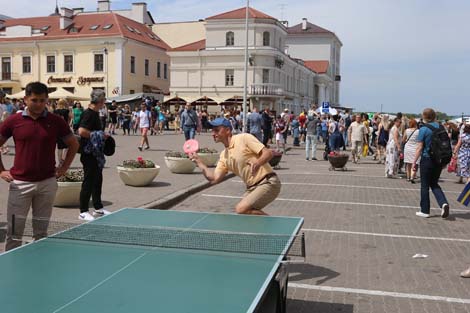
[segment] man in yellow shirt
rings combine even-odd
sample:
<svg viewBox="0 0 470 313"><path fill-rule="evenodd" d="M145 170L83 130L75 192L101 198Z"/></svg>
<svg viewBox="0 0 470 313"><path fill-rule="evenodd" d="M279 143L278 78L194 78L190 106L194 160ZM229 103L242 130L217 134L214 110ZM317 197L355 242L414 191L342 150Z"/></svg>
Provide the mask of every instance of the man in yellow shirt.
<svg viewBox="0 0 470 313"><path fill-rule="evenodd" d="M235 209L238 214L268 215L262 209L276 198L280 191L281 183L268 162L272 157L272 152L256 139L253 135L244 133L232 136L232 127L230 121L224 118L218 118L209 123L212 127L212 135L215 142L219 142L224 144L225 148L221 153L218 163L214 171L210 170L200 159L196 153L190 155L190 159L195 162L202 171L207 180L214 184L220 183L228 172L232 172L244 181L247 189L242 200L237 204Z"/></svg>

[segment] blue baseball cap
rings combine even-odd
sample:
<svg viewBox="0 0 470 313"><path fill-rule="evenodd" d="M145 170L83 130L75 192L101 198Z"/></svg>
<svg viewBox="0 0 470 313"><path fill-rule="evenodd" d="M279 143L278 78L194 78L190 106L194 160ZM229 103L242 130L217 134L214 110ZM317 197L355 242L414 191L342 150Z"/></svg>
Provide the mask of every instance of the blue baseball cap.
<svg viewBox="0 0 470 313"><path fill-rule="evenodd" d="M226 127L231 129L229 130L232 130L232 126L229 120L225 118L220 117L215 119L214 120L209 122L211 126L212 127L216 127L221 126Z"/></svg>

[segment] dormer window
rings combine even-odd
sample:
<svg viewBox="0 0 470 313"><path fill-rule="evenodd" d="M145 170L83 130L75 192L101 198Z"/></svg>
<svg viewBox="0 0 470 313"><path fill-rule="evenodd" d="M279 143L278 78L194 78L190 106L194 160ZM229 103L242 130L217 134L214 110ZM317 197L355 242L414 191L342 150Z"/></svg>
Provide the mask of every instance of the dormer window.
<svg viewBox="0 0 470 313"><path fill-rule="evenodd" d="M103 25L103 29L107 30L108 29L112 28L113 24L108 24L104 26Z"/></svg>
<svg viewBox="0 0 470 313"><path fill-rule="evenodd" d="M270 33L268 31L264 31L266 32L263 32L263 46L270 46Z"/></svg>
<svg viewBox="0 0 470 313"><path fill-rule="evenodd" d="M134 29L131 27L127 25L124 26L131 32L134 32Z"/></svg>
<svg viewBox="0 0 470 313"><path fill-rule="evenodd" d="M98 29L100 25L94 25L89 28L91 30L97 30Z"/></svg>
<svg viewBox="0 0 470 313"><path fill-rule="evenodd" d="M78 33L79 32L79 28L75 27L71 27L69 31L69 33Z"/></svg>
<svg viewBox="0 0 470 313"><path fill-rule="evenodd" d="M226 33L226 46L234 46L234 33L231 31L230 31Z"/></svg>
<svg viewBox="0 0 470 313"><path fill-rule="evenodd" d="M49 26L44 26L39 29L42 31L46 31L51 27Z"/></svg>

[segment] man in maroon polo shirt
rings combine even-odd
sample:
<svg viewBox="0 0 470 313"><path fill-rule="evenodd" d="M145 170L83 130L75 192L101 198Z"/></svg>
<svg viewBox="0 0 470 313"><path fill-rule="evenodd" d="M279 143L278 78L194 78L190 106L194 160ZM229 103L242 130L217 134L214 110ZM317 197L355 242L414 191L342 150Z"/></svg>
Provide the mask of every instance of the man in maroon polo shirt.
<svg viewBox="0 0 470 313"><path fill-rule="evenodd" d="M31 205L33 218L46 221L42 223L33 223L33 236L35 240L47 236L47 224L52 212L53 203L57 189L56 178L62 176L68 169L79 147L78 142L67 124L60 116L50 113L46 109L46 104L48 100L48 91L47 86L39 82L33 82L26 86L24 99L26 106L25 110L21 113L11 115L0 127L0 146L4 144L8 138L13 137L15 144L15 155L14 164L10 171L6 170L0 157L0 177L10 184L7 208L7 217L8 225L5 251L21 246L21 241L16 241L13 237L22 236L24 227L24 220L20 218L15 218L15 233L12 234L13 216L23 217L27 216ZM64 162L59 168L55 168L55 152L56 142L60 137L69 148Z"/></svg>

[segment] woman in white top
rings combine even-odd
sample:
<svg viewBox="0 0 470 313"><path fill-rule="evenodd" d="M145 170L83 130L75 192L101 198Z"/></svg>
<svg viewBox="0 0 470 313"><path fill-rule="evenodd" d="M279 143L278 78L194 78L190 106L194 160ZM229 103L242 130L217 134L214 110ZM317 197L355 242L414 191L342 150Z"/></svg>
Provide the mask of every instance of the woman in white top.
<svg viewBox="0 0 470 313"><path fill-rule="evenodd" d="M401 119L395 118L392 125L393 125L389 132L389 139L386 148L385 176L388 178L393 178L397 174L399 166L400 161L401 145L401 134L399 130L401 123Z"/></svg>
<svg viewBox="0 0 470 313"><path fill-rule="evenodd" d="M409 123L409 128L405 130L405 135L403 139L405 143L404 154L404 160L406 172L407 180L414 184L414 180L416 177L416 171L412 167L412 166L416 152L417 146L417 139L419 132L417 127L417 123L415 119L411 119Z"/></svg>

